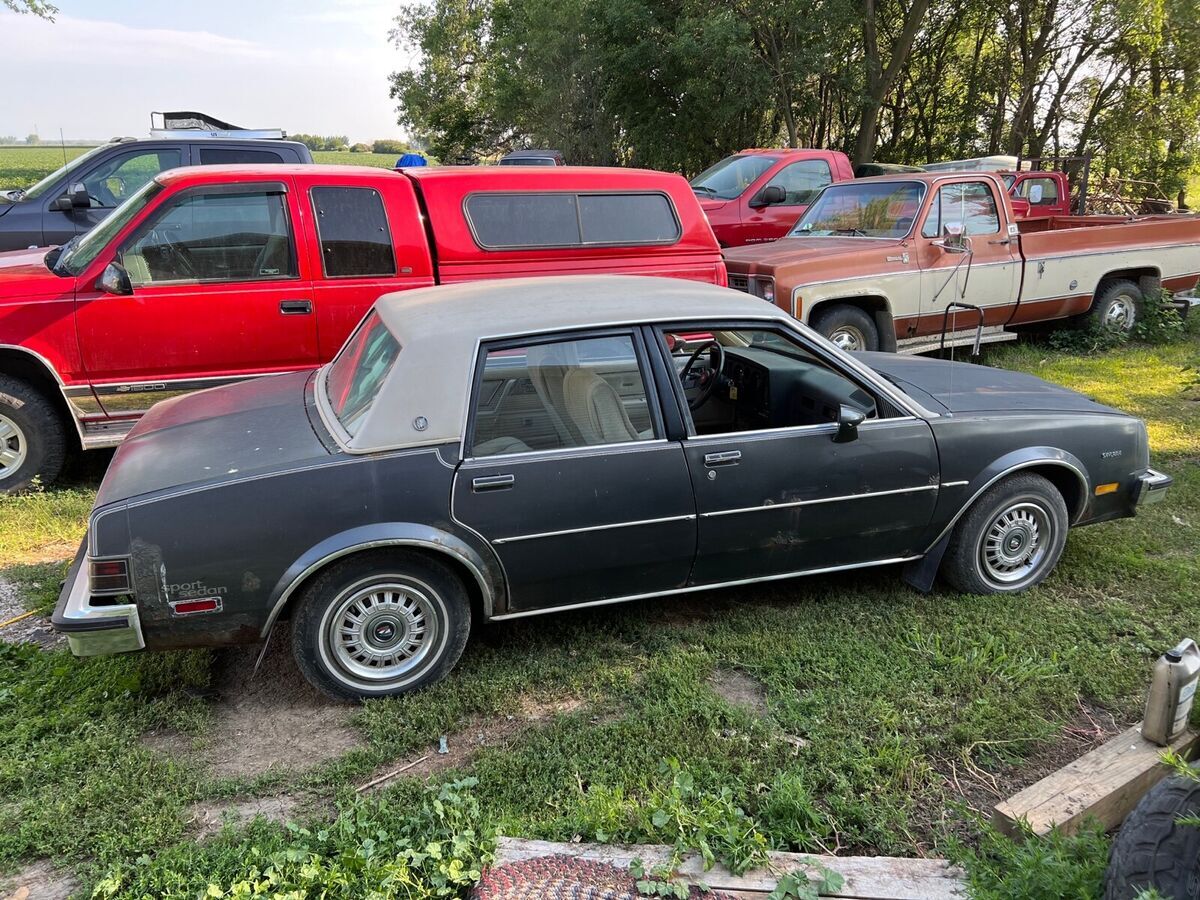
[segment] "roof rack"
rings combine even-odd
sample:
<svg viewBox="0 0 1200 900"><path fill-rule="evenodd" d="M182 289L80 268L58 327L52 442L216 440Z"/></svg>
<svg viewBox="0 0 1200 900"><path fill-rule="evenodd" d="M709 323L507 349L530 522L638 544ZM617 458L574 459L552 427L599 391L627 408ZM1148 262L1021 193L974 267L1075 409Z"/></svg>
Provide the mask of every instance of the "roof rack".
<svg viewBox="0 0 1200 900"><path fill-rule="evenodd" d="M201 112L191 111L181 111L159 112L151 112L151 135L156 138L189 139L203 138L232 139L277 140L287 137L282 129L247 129L236 126Z"/></svg>

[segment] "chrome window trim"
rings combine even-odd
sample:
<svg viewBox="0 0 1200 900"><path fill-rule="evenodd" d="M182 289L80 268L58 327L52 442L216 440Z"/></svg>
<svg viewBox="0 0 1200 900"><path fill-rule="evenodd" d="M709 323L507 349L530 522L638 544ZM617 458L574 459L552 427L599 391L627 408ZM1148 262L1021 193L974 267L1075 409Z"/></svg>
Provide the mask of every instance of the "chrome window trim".
<svg viewBox="0 0 1200 900"><path fill-rule="evenodd" d="M918 486L880 491L866 492L782 503L769 503L757 506L726 509L702 513L700 515L701 519L756 512L770 511L869 498L872 497L907 494L940 489L941 484L928 484Z"/></svg>
<svg viewBox="0 0 1200 900"><path fill-rule="evenodd" d="M463 458L462 463L463 467L485 467L494 461L505 462L536 461L549 458L566 457L584 457L608 454L614 452L629 452L649 447L661 448L673 443L664 438L652 438L652 439L548 449L542 450L523 451L487 456L468 456Z"/></svg>
<svg viewBox="0 0 1200 900"><path fill-rule="evenodd" d="M687 444L700 444L706 441L722 442L734 439L749 438L754 439L775 436L803 436L807 434L819 434L827 432L836 432L839 426L837 422L826 422L807 425L789 426L710 434L689 435L685 440ZM918 416L906 415L887 418L879 418L867 420L858 426L859 430L890 426L894 424L921 420Z"/></svg>
<svg viewBox="0 0 1200 900"><path fill-rule="evenodd" d="M547 607L492 616L489 621L499 621L608 605L681 594L785 579L800 576L824 574L885 565L906 563L919 559L920 555L908 556L796 571L721 582L712 582L659 591L564 605Z"/></svg>
<svg viewBox="0 0 1200 900"><path fill-rule="evenodd" d="M490 542L494 545L502 545L531 540L615 529L694 520L697 518L696 514L685 514L674 516L618 522L608 524L589 526L545 532L511 536L504 538L495 538Z"/></svg>

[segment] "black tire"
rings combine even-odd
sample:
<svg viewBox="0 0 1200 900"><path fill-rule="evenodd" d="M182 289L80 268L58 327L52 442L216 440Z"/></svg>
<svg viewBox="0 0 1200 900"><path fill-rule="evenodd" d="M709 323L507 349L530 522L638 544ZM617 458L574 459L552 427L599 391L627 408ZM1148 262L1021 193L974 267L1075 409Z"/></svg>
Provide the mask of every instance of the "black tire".
<svg viewBox="0 0 1200 900"><path fill-rule="evenodd" d="M1050 481L1036 474L1018 473L1003 479L986 491L970 508L955 526L941 568L945 579L959 591L974 594L1009 593L1027 589L1043 581L1054 568L1062 554L1069 525L1069 514L1063 497ZM1003 570L1010 560L1014 562L1011 573Z"/></svg>
<svg viewBox="0 0 1200 900"><path fill-rule="evenodd" d="M844 349L855 350L877 351L880 346L878 330L873 317L861 308L845 304L836 304L822 308L813 318L810 325L819 333Z"/></svg>
<svg viewBox="0 0 1200 900"><path fill-rule="evenodd" d="M450 672L465 649L471 626L470 600L460 579L446 564L423 554L399 549L359 554L328 567L303 588L292 622L292 648L297 664L309 682L328 695L337 699L358 700L409 693L437 682ZM410 636L425 635L406 657L403 652Z"/></svg>
<svg viewBox="0 0 1200 900"><path fill-rule="evenodd" d="M0 494L14 493L27 489L36 483L45 487L54 482L62 471L68 448L66 429L52 401L39 390L16 378L0 375L0 458Z"/></svg>
<svg viewBox="0 0 1200 900"><path fill-rule="evenodd" d="M1139 286L1132 281L1122 279L1104 283L1098 291L1088 314L1083 318L1083 322L1099 327L1111 328L1128 333L1132 331L1142 312L1145 297Z"/></svg>
<svg viewBox="0 0 1200 900"><path fill-rule="evenodd" d="M1159 782L1141 800L1124 822L1112 846L1105 881L1104 900L1135 900L1142 892L1152 888L1168 900L1200 900L1200 827L1178 824L1179 817L1200 815L1200 782L1176 775Z"/></svg>

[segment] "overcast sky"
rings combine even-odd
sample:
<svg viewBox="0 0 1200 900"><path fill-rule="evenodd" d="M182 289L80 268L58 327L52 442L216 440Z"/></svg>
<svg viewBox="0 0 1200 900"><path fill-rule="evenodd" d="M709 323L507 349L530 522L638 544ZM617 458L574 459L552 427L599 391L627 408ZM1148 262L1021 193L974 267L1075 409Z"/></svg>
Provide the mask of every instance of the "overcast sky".
<svg viewBox="0 0 1200 900"><path fill-rule="evenodd" d="M67 139L106 138L118 135L147 136L150 112L177 109L200 110L243 127L282 128L292 133L346 134L352 142L403 136L388 91L388 75L410 61L387 40L394 19L411 0L59 0L53 0L60 10L54 23L0 9L0 135L23 137L36 129L44 141L58 140L60 127Z"/></svg>

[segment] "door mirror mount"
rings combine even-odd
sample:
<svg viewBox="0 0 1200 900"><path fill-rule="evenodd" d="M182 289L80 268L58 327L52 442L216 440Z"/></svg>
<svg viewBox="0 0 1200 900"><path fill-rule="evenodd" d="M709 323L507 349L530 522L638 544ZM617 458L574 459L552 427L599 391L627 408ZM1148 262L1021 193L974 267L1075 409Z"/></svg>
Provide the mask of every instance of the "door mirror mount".
<svg viewBox="0 0 1200 900"><path fill-rule="evenodd" d="M843 403L839 408L837 423L838 430L834 438L835 443L845 443L858 439L858 428L866 419L865 413L856 407Z"/></svg>
<svg viewBox="0 0 1200 900"><path fill-rule="evenodd" d="M98 279L95 286L97 290L114 295L125 296L133 293L133 288L128 273L120 263L113 261L107 265Z"/></svg>
<svg viewBox="0 0 1200 900"><path fill-rule="evenodd" d="M777 185L768 185L758 192L758 194L750 201L749 205L753 208L759 208L783 203L786 198L786 193L783 188Z"/></svg>

